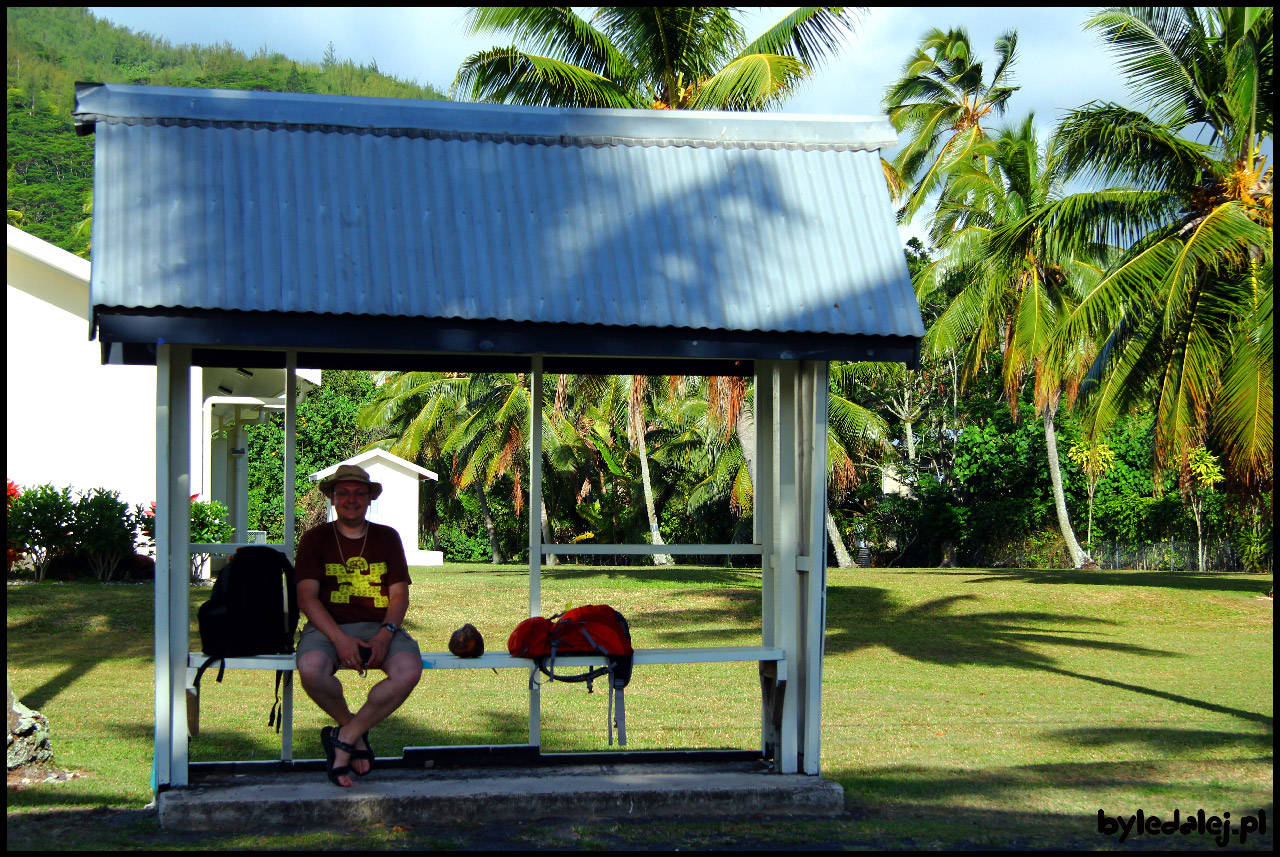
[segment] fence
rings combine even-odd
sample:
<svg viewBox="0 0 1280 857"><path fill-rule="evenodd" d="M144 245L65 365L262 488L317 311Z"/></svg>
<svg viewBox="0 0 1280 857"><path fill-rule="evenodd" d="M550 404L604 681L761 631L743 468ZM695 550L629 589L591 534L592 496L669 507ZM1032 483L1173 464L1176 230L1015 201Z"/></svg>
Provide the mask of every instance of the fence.
<svg viewBox="0 0 1280 857"><path fill-rule="evenodd" d="M1198 543L1194 541L1170 539L1162 542L1149 544L1097 543L1093 546L1092 555L1101 569L1117 569L1199 571L1197 555ZM1228 540L1221 540L1205 544L1205 571L1247 571ZM1266 570L1271 571L1271 558L1268 554Z"/></svg>

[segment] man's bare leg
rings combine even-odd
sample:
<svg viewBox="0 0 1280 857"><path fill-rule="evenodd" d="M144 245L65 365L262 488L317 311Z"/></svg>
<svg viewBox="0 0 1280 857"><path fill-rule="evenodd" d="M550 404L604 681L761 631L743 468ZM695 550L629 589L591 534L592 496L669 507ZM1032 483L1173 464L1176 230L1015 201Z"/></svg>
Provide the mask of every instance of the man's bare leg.
<svg viewBox="0 0 1280 857"><path fill-rule="evenodd" d="M298 667L305 691L340 727L335 735L339 740L359 747L363 734L381 722L398 708L408 697L421 678L422 667L420 657L412 652L402 652L387 659L381 668L387 676L371 688L365 703L353 716L347 705L341 683L332 672L334 664L323 652L308 652L299 659ZM335 768L349 764L357 773L365 773L372 767L368 759L351 760L348 752L335 748ZM318 656L319 663L313 662L312 655Z"/></svg>
<svg viewBox="0 0 1280 857"><path fill-rule="evenodd" d="M349 709L341 682L336 677L336 663L323 652L313 651L305 653L299 657L297 667L303 687L310 698L340 726L349 723L354 716ZM343 760L335 762L335 767L350 763L352 770L359 774L366 774L371 768L370 760L362 758L349 761L349 754L342 752ZM356 741L362 743L363 729L357 736ZM345 785L351 785L348 777Z"/></svg>

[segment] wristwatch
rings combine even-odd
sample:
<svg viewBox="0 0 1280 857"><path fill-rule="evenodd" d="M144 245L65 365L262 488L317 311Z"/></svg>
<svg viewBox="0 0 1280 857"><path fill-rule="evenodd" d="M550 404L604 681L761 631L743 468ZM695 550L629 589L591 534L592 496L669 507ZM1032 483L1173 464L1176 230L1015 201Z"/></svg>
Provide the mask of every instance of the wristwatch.
<svg viewBox="0 0 1280 857"><path fill-rule="evenodd" d="M382 627L388 630L393 634L398 630L398 626L394 623L387 622Z"/></svg>

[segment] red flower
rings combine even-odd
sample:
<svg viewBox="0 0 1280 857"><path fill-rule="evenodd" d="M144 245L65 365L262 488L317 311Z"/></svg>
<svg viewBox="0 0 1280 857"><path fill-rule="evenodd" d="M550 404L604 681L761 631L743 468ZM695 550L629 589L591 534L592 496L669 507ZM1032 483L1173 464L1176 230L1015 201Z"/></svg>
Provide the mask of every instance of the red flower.
<svg viewBox="0 0 1280 857"><path fill-rule="evenodd" d="M144 515L148 517L154 517L157 501L152 501L150 505L150 509L144 512ZM190 496L190 500L195 502L199 495L198 493Z"/></svg>

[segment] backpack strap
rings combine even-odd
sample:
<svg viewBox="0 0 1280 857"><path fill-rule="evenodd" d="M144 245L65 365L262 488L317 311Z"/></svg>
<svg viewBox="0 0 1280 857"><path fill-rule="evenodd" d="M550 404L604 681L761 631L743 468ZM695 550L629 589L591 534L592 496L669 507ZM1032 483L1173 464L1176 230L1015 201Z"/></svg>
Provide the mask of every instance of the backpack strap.
<svg viewBox="0 0 1280 857"><path fill-rule="evenodd" d="M570 676L562 674L558 675L554 672L555 659L557 654L558 645L553 642L551 654L537 661L538 667L551 681L572 682L587 682L589 693L593 693L593 683L595 679L605 675L612 675L612 670L610 665L592 669L585 673Z"/></svg>
<svg viewBox="0 0 1280 857"><path fill-rule="evenodd" d="M198 669L193 684L194 688L199 689L201 679L205 671L216 661L220 662L220 668L215 681L222 682L225 669L225 658L216 657L208 657Z"/></svg>
<svg viewBox="0 0 1280 857"><path fill-rule="evenodd" d="M283 713L282 709L277 717L277 710L280 705L280 686L286 671L276 670L275 693L275 702L272 707L268 723L269 728L274 726L277 733L280 733L283 722Z"/></svg>

